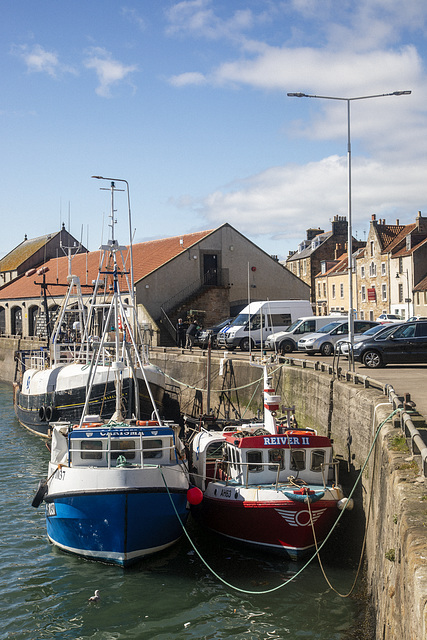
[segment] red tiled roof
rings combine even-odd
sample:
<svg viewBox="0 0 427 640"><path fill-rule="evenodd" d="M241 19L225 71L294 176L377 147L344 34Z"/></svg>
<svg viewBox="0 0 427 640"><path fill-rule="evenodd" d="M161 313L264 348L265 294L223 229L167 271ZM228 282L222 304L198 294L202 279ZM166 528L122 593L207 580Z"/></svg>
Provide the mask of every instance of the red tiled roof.
<svg viewBox="0 0 427 640"><path fill-rule="evenodd" d="M427 273L422 280L415 286L413 290L416 291L427 291Z"/></svg>
<svg viewBox="0 0 427 640"><path fill-rule="evenodd" d="M215 230L209 230L174 237L140 243L133 245L134 278L135 282L151 273L213 232ZM40 297L40 285L33 282L42 282L42 276L34 274L30 277L22 276L0 288L0 300L15 299L36 298ZM94 251L73 256L71 269L72 273L78 276L85 292L85 284L91 285L97 276L102 251ZM67 256L49 260L44 266L48 266L49 270L46 274L46 282L49 283L48 294L52 297L64 295L65 289L57 284L67 284L68 260ZM121 276L120 283L122 291L126 291L125 278ZM125 266L129 271L129 257L127 252L124 256Z"/></svg>
<svg viewBox="0 0 427 640"><path fill-rule="evenodd" d="M409 256L415 251L425 244L427 243L427 237L417 236L419 237L413 238L414 245L408 250L406 247L406 245L399 250L393 254L393 258L404 257Z"/></svg>
<svg viewBox="0 0 427 640"><path fill-rule="evenodd" d="M398 246L400 242L402 242L408 234L416 228L416 224L412 224L408 225L377 225L377 229L382 249L382 253L388 253Z"/></svg>

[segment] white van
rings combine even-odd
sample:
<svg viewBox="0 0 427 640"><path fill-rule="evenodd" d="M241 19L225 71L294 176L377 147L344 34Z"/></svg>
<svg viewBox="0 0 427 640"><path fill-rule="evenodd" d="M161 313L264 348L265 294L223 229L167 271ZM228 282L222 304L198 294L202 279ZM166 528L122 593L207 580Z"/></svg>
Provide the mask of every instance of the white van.
<svg viewBox="0 0 427 640"><path fill-rule="evenodd" d="M332 321L341 319L345 320L345 316L330 315L332 316L316 316L300 317L285 331L275 332L268 336L265 343L265 348L274 350L283 355L291 352L297 349L297 345L298 341L303 334L318 332L320 328Z"/></svg>
<svg viewBox="0 0 427 640"><path fill-rule="evenodd" d="M239 346L242 351L248 351L254 347L263 345L267 337L274 331L284 331L298 318L304 315L312 314L311 303L307 300L279 300L277 301L263 301L253 302L246 306L232 322L229 326L221 330L217 337L217 343L219 347L224 347L231 350Z"/></svg>

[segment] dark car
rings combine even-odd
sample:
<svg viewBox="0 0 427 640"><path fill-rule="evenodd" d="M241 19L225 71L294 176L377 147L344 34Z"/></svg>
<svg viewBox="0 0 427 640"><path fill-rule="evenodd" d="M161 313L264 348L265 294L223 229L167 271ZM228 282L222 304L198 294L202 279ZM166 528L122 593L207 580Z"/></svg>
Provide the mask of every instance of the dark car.
<svg viewBox="0 0 427 640"><path fill-rule="evenodd" d="M208 347L209 339L211 340L211 347L216 349L217 345L217 335L223 328L227 326L232 322L233 318L228 318L214 326L206 329L201 330L196 339L196 345L203 349Z"/></svg>
<svg viewBox="0 0 427 640"><path fill-rule="evenodd" d="M427 363L427 321L414 321L416 322L395 323L386 326L384 330L372 337L354 345L354 358L369 368L378 368L390 363Z"/></svg>

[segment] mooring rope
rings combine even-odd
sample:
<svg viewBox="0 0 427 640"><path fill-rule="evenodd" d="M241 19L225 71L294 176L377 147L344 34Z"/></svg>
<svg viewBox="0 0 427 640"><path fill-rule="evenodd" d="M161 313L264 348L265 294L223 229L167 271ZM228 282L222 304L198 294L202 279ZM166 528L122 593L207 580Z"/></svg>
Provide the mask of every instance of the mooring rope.
<svg viewBox="0 0 427 640"><path fill-rule="evenodd" d="M323 542L319 546L314 535L315 545L315 552L297 572L287 580L276 586L262 591L244 589L230 583L220 576L208 563L203 557L192 540L188 532L177 511L161 468L160 471L168 495L175 513L180 523L184 533L198 557L211 573L215 577L226 586L239 592L246 594L259 595L271 593L285 587L303 573L316 556L320 559L319 554L337 526L346 509L348 503L362 477L364 471L371 455L381 429L395 414L402 409L398 408L391 413L379 426L376 433L370 448L366 459L362 466L357 479L348 497L347 501ZM366 538L366 530L363 545L355 580L348 594L342 595L331 584L321 566L323 574L330 588L341 597L348 597L353 591L359 575L364 549ZM312 527L314 532L310 506L308 502L309 511ZM370 509L371 500L369 506Z"/></svg>
<svg viewBox="0 0 427 640"><path fill-rule="evenodd" d="M309 499L307 499L310 518L310 522L312 529L318 561L323 575L329 587L341 598L347 598L352 594L358 579L361 568L366 542L372 502L374 474L375 469L374 467L371 483L368 507L363 541L359 560L355 578L350 590L345 594L339 592L331 583L327 576L322 563L319 552L322 547L318 547ZM397 408L380 424L377 430L366 459L360 471L357 479L347 499L349 501L362 477L362 475L374 448L381 429L401 408ZM346 509L347 501L335 524L337 524ZM326 542L332 533L333 528L325 539L322 545Z"/></svg>

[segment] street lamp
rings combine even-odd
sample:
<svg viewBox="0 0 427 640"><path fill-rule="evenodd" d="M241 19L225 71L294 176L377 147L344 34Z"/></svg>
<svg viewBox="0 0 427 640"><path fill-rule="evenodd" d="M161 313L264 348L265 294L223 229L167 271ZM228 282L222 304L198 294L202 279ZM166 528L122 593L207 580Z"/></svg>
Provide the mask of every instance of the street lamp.
<svg viewBox="0 0 427 640"><path fill-rule="evenodd" d="M408 269L405 270L407 271L402 271L401 273L397 272L396 275L396 279L400 279L400 275L402 275L406 277L407 283L407 296L405 300L404 300L407 304L407 316L406 320L408 320L411 314L410 313L410 304L412 301L410 297Z"/></svg>
<svg viewBox="0 0 427 640"><path fill-rule="evenodd" d="M349 291L349 298L348 321L350 349L349 368L354 369L354 361L352 356L353 352L354 336L353 289L352 275L353 271L352 248L352 209L351 186L351 148L350 125L350 104L352 101L391 96L411 95L411 91L395 91L390 93L361 96L348 98L332 96L312 95L299 92L291 93L287 93L287 97L308 98L312 98L343 101L347 103L347 147L348 169L348 241L347 245L348 257Z"/></svg>

